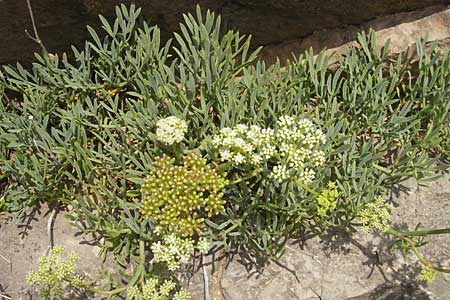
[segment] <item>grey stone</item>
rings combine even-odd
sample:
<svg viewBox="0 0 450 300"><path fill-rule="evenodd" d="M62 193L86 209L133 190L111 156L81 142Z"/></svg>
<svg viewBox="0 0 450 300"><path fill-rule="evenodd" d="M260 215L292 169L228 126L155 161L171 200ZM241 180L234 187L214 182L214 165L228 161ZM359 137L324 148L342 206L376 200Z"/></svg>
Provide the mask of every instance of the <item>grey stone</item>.
<svg viewBox="0 0 450 300"><path fill-rule="evenodd" d="M391 249L393 238L383 234L367 235L356 233L352 237L338 236L331 239L315 238L307 242L302 250L296 245L288 245L286 252L278 264L273 263L267 266L261 274L248 272L236 259L230 263L225 271L222 283L226 300L256 299L265 300L277 299L322 300L427 300L448 300L450 293L450 277L439 274L436 280L428 286L416 279L422 267L413 254L409 255L405 261L400 253ZM442 193L441 185L445 186L450 176L446 173L442 178L430 184L430 189L426 191L415 188L414 179L405 183L412 187L409 192L399 191L393 194L393 200L397 207L393 210L392 225L404 230L413 230L417 223L422 223L424 228L432 229L450 226L449 212L450 194ZM448 267L450 260L450 245L448 235L428 237L430 243L420 249L421 253L432 262ZM196 274L191 290L199 290L199 283L202 282L201 274Z"/></svg>

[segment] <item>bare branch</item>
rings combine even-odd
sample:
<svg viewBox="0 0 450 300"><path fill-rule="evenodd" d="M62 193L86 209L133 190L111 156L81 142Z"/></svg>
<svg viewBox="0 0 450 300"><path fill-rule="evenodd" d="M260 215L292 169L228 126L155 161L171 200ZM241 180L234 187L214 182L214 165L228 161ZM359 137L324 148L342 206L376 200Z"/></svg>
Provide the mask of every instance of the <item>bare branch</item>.
<svg viewBox="0 0 450 300"><path fill-rule="evenodd" d="M48 53L48 52L42 41L39 36L35 21L32 7L30 1L31 0L27 0L27 4L31 20L34 32L34 37L29 34L27 30L25 30L25 32L29 38L36 42L41 47L44 54Z"/></svg>
<svg viewBox="0 0 450 300"><path fill-rule="evenodd" d="M0 258L1 258L5 261L7 262L10 267L11 268L12 268L12 264L10 260L9 260L4 256L0 254Z"/></svg>
<svg viewBox="0 0 450 300"><path fill-rule="evenodd" d="M209 282L207 269L205 264L202 265L203 272L204 290L204 300L211 300L210 294L209 291Z"/></svg>
<svg viewBox="0 0 450 300"><path fill-rule="evenodd" d="M7 296L0 293L0 299L5 299L12 300L12 298Z"/></svg>

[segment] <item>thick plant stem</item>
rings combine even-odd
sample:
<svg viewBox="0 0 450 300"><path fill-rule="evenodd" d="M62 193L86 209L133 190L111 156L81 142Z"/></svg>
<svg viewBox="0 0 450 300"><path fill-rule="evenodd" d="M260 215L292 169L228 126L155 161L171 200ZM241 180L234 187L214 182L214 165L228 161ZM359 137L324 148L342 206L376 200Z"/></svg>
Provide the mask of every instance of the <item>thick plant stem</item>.
<svg viewBox="0 0 450 300"><path fill-rule="evenodd" d="M140 280L142 287L144 284L144 280L145 256L145 244L143 240L140 240L139 243L139 263L138 272L140 272ZM131 282L129 283L129 287L130 287L135 284L132 282Z"/></svg>
<svg viewBox="0 0 450 300"><path fill-rule="evenodd" d="M58 207L56 207L52 209L50 216L48 220L47 227L47 232L49 239L49 249L52 249L54 246L54 236L53 229L57 213L58 213Z"/></svg>
<svg viewBox="0 0 450 300"><path fill-rule="evenodd" d="M218 265L216 270L212 277L213 280L212 285L212 300L224 300L222 284L222 280L223 276L225 270L226 260L227 259L223 258L218 261Z"/></svg>
<svg viewBox="0 0 450 300"><path fill-rule="evenodd" d="M204 300L211 300L209 289L209 285L208 272L205 264L203 264L202 268L203 272L204 290Z"/></svg>
<svg viewBox="0 0 450 300"><path fill-rule="evenodd" d="M247 212L245 212L241 218L234 224L228 228L220 232L220 235L224 237L234 230L235 229L242 225L243 222L249 213Z"/></svg>
<svg viewBox="0 0 450 300"><path fill-rule="evenodd" d="M432 264L423 257L418 250L415 243L408 237L433 235L444 234L450 233L450 228L443 229L427 230L418 231L404 232L397 231L391 228L385 232L395 236L407 242L413 252L422 264L427 267L436 271L446 273L450 273L450 269L443 268Z"/></svg>
<svg viewBox="0 0 450 300"><path fill-rule="evenodd" d="M421 263L427 267L436 271L442 272L445 273L450 273L450 269L441 268L441 267L434 265L430 263L418 252L417 248L412 246L412 250Z"/></svg>
<svg viewBox="0 0 450 300"><path fill-rule="evenodd" d="M246 181L254 177L260 173L261 173L261 170L259 169L257 169L249 175L241 178L239 178L230 182L229 185L232 186L238 184L238 183Z"/></svg>
<svg viewBox="0 0 450 300"><path fill-rule="evenodd" d="M433 235L446 234L450 234L450 228L439 229L431 230L423 230L407 232L397 231L391 228L386 232L388 233L398 237L404 237L423 236Z"/></svg>
<svg viewBox="0 0 450 300"><path fill-rule="evenodd" d="M295 181L300 187L301 185L301 188L307 191L315 196L318 196L321 195L317 192L308 187L299 181L297 180Z"/></svg>
<svg viewBox="0 0 450 300"><path fill-rule="evenodd" d="M92 287L86 286L80 286L93 293L109 296L112 296L120 293L124 291L129 287L127 286L126 286L109 291L101 290Z"/></svg>

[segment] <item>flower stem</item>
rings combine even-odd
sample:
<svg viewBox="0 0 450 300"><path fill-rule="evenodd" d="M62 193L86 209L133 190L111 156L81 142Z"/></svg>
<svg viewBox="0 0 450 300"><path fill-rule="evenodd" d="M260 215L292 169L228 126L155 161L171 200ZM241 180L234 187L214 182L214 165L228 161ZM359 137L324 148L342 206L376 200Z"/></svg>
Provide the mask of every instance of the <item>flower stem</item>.
<svg viewBox="0 0 450 300"><path fill-rule="evenodd" d="M317 192L308 187L302 183L298 180L294 181L303 188L303 189L316 196L320 196L321 195Z"/></svg>
<svg viewBox="0 0 450 300"><path fill-rule="evenodd" d="M250 175L240 178L237 179L229 182L229 185L234 185L247 180L254 177L261 172L261 169L255 169Z"/></svg>
<svg viewBox="0 0 450 300"><path fill-rule="evenodd" d="M429 230L422 230L406 232L398 231L391 228L386 232L388 233L398 237L403 237L422 236L434 235L445 234L449 234L450 232L450 228L439 229Z"/></svg>
<svg viewBox="0 0 450 300"><path fill-rule="evenodd" d="M415 243L408 237L422 236L442 234L450 233L450 228L430 230L426 230L406 232L397 231L391 228L385 232L400 238L405 241L409 244L410 248L422 264L427 267L436 271L446 273L450 273L450 269L442 268L438 266L432 264L423 257L418 250Z"/></svg>

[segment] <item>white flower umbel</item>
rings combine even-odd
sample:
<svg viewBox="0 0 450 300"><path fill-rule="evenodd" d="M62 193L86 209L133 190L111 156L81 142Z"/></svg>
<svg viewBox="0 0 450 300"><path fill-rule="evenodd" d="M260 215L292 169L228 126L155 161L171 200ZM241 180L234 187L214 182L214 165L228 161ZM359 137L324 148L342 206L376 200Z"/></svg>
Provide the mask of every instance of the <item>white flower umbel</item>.
<svg viewBox="0 0 450 300"><path fill-rule="evenodd" d="M292 116L282 116L277 120L275 129L269 128L262 128L256 125L249 125L239 124L232 128L223 128L212 140L212 146L218 151L221 162L230 162L233 166L240 167L245 165L249 165L255 168L268 168L270 177L279 183L288 180L298 180L306 185L311 183L314 179L316 174L316 169L325 164L325 154L320 148L325 142L325 135L320 129L316 127L312 121L304 118L299 118Z"/></svg>
<svg viewBox="0 0 450 300"><path fill-rule="evenodd" d="M271 175L273 179L277 181L277 182L281 182L288 179L290 177L289 170L283 165L277 165L273 167Z"/></svg>
<svg viewBox="0 0 450 300"><path fill-rule="evenodd" d="M210 249L210 243L205 239L201 239L195 244L194 240L189 238L183 238L173 233L171 234L165 235L162 237L162 241L155 242L151 245L151 249L153 253L155 262L162 262L166 263L169 270L172 271L179 269L182 264L186 264L188 263L192 253L196 249L205 255Z"/></svg>
<svg viewBox="0 0 450 300"><path fill-rule="evenodd" d="M324 164L325 162L325 153L322 151L314 151L311 155L311 159L314 165L314 166L318 167Z"/></svg>
<svg viewBox="0 0 450 300"><path fill-rule="evenodd" d="M203 238L199 240L197 244L197 249L203 254L207 254L211 248L211 245L209 241Z"/></svg>
<svg viewBox="0 0 450 300"><path fill-rule="evenodd" d="M311 169L305 168L305 169L300 171L298 175L298 180L304 184L304 185L308 185L313 182L313 181L315 178L315 171Z"/></svg>
<svg viewBox="0 0 450 300"><path fill-rule="evenodd" d="M266 160L270 159L272 157L276 150L273 144L274 133L272 129L263 129L256 125L249 126L244 124L239 124L232 128L223 128L212 140L212 146L219 150L219 154L221 162L231 162L237 166L247 163L256 166L258 166Z"/></svg>
<svg viewBox="0 0 450 300"><path fill-rule="evenodd" d="M179 237L174 234L163 236L163 242L159 241L152 244L151 249L153 253L155 262L162 262L166 263L169 270L173 271L179 269L181 264L187 263L194 248L194 242L192 239Z"/></svg>
<svg viewBox="0 0 450 300"><path fill-rule="evenodd" d="M190 294L183 288L179 288L177 292L177 285L174 281L170 280L166 280L163 282L156 278L150 278L143 283L142 281L133 286L128 287L126 294L126 300L166 300L170 299L175 300L187 300L191 299ZM173 297L169 296L173 294Z"/></svg>
<svg viewBox="0 0 450 300"><path fill-rule="evenodd" d="M281 116L277 122L274 141L279 151L279 166L272 169L272 177L280 183L285 180L292 178L301 182L306 186L313 181L316 173L314 169L322 166L325 162L325 153L319 149L325 142L325 136L322 131L315 126L313 122L307 119L300 119L290 116ZM288 173L292 174L287 177L280 175ZM284 169L280 168L284 165ZM283 170L285 172L279 173Z"/></svg>
<svg viewBox="0 0 450 300"><path fill-rule="evenodd" d="M228 161L232 160L233 156L233 155L230 150L231 149L226 148L224 149L219 152L221 161Z"/></svg>
<svg viewBox="0 0 450 300"><path fill-rule="evenodd" d="M171 116L164 119L160 119L156 124L157 127L156 132L157 139L161 142L165 144L170 145L181 142L184 138L184 136L187 131L187 124L185 121L178 118L174 116Z"/></svg>

